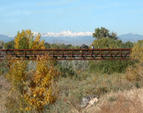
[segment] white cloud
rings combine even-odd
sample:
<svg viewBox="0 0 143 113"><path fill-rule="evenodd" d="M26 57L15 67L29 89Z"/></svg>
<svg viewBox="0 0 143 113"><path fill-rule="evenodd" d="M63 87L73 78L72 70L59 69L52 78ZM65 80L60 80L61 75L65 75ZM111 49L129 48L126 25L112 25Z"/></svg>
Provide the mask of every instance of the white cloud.
<svg viewBox="0 0 143 113"><path fill-rule="evenodd" d="M92 36L92 32L76 32L68 31L65 31L57 33L53 32L51 32L40 34L44 37L77 37L88 36ZM37 32L33 32L34 36L35 35L39 34Z"/></svg>

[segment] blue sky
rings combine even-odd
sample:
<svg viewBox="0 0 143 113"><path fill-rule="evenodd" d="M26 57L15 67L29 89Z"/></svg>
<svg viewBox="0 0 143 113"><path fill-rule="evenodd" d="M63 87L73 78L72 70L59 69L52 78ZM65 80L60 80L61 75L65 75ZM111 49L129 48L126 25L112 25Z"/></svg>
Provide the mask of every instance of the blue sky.
<svg viewBox="0 0 143 113"><path fill-rule="evenodd" d="M143 0L0 0L0 34L10 35L14 35L19 31L22 29L30 29L35 32L45 33L48 32L58 32L65 31L69 30L75 32L93 32L95 28L103 26L118 34L132 33L143 34Z"/></svg>

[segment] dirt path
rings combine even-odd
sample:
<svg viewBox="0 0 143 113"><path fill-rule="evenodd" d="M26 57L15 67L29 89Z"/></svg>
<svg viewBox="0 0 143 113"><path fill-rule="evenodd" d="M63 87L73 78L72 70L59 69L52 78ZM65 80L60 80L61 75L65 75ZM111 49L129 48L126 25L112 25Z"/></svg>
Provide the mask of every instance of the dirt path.
<svg viewBox="0 0 143 113"><path fill-rule="evenodd" d="M6 113L5 102L6 104L6 99L8 96L9 91L10 87L10 86L7 80L1 75L0 76L0 113Z"/></svg>

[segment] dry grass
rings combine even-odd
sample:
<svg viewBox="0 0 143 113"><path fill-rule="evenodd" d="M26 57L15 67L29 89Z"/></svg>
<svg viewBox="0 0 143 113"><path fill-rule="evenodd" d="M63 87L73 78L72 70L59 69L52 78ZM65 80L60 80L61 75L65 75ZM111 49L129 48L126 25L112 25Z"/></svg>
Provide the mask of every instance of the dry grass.
<svg viewBox="0 0 143 113"><path fill-rule="evenodd" d="M136 64L136 65L129 67L128 68L126 74L126 79L130 81L141 81L143 78L143 64Z"/></svg>
<svg viewBox="0 0 143 113"><path fill-rule="evenodd" d="M8 98L9 88L10 90L10 85L9 84L3 76L0 76L0 113L6 113L6 109L5 107L6 101L7 96Z"/></svg>
<svg viewBox="0 0 143 113"><path fill-rule="evenodd" d="M116 101L117 102L115 102L111 104L111 103L106 104L101 107L102 110L97 113L141 113L143 110L141 103L139 100L139 98L134 98L133 100L129 99L128 99L125 97L121 95L120 95Z"/></svg>
<svg viewBox="0 0 143 113"><path fill-rule="evenodd" d="M136 87L135 86L135 85L125 79L125 75L123 74L101 75L102 74L97 75L93 74L89 74L91 75L87 75L87 77L83 79L71 79L70 77L62 78L62 76L58 83L59 91L59 96L57 102L52 106L50 108L49 112L52 113L65 113L70 112L74 113L79 112L79 113L84 112L84 109L80 108L80 104L82 97L90 95L96 95L100 97L102 97L105 95L106 95L111 92L115 92L129 90ZM115 98L111 98L107 100L109 100L114 102L117 99ZM86 113L90 113L92 112L88 112Z"/></svg>
<svg viewBox="0 0 143 113"><path fill-rule="evenodd" d="M86 113L142 113L143 111L143 89L133 89L129 91L128 91L113 93L108 94L101 98L99 103L95 106L94 106L91 108L83 112ZM110 97L117 98L113 101L110 101L109 98L112 98Z"/></svg>

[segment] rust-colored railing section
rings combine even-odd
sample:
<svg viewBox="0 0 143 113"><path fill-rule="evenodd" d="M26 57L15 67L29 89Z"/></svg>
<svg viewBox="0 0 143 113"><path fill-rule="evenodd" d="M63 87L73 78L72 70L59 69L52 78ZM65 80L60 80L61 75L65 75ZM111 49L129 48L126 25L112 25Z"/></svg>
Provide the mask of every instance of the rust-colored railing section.
<svg viewBox="0 0 143 113"><path fill-rule="evenodd" d="M48 55L54 59L57 60L128 60L130 56L131 49L129 48L125 49L122 48L118 49L44 49L40 50L36 49L0 49L0 60L4 60L13 59L11 58L19 60L21 59L28 60L35 60L37 57L38 56Z"/></svg>

